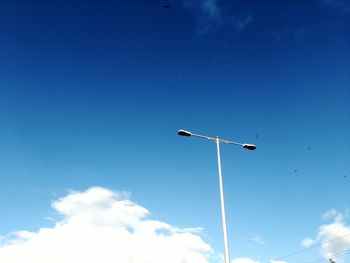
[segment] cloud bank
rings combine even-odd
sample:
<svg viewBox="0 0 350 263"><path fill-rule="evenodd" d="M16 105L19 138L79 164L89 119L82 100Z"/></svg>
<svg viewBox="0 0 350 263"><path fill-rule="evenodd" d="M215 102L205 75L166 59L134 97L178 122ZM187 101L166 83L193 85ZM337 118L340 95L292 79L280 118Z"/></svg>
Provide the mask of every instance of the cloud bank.
<svg viewBox="0 0 350 263"><path fill-rule="evenodd" d="M101 187L94 187L82 192L74 192L54 202L51 206L63 217L55 223L55 227L47 228L41 228L38 232L19 231L0 238L0 263L38 263L42 262L55 263L76 263L80 262L89 263L103 262L108 263L116 262L125 263L207 263L212 251L210 245L204 242L198 233L199 229L186 229L178 228L164 222L148 219L150 214L147 209L133 202L122 194Z"/></svg>

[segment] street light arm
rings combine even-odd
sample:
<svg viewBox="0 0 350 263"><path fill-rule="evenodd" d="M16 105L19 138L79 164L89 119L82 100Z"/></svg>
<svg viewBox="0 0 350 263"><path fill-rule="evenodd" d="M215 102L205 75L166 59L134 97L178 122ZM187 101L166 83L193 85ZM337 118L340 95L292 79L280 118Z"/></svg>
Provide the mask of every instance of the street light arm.
<svg viewBox="0 0 350 263"><path fill-rule="evenodd" d="M192 136L193 136L206 139L213 141L216 141L216 138L211 137L197 134L193 134L192 132Z"/></svg>
<svg viewBox="0 0 350 263"><path fill-rule="evenodd" d="M220 139L219 138L219 142L222 143L228 144L232 144L240 146L243 146L244 144L236 142L226 140Z"/></svg>
<svg viewBox="0 0 350 263"><path fill-rule="evenodd" d="M192 136L202 138L213 141L217 143L221 143L237 145L249 150L255 150L256 148L256 146L252 144L244 144L232 141L220 139L218 137L216 138L193 133L189 131L183 130L179 130L178 133L181 136L190 137Z"/></svg>
<svg viewBox="0 0 350 263"><path fill-rule="evenodd" d="M249 150L255 150L256 148L256 146L252 144L244 144L231 141L219 139L219 141L220 143L231 144L237 145Z"/></svg>
<svg viewBox="0 0 350 263"><path fill-rule="evenodd" d="M194 133L182 130L181 130L177 133L182 136L192 136L207 139L212 141L217 142L217 138L218 139L219 143L232 144L240 146L244 146L244 144L236 142L225 140L218 138L211 137L197 134L194 134Z"/></svg>

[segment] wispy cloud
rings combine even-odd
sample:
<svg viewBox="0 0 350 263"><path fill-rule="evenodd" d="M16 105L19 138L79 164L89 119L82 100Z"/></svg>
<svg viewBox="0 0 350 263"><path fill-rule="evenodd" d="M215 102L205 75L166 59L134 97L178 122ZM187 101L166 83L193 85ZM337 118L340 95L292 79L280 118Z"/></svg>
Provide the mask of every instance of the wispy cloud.
<svg viewBox="0 0 350 263"><path fill-rule="evenodd" d="M183 0L182 2L185 8L200 12L200 15L206 16L208 18L215 19L213 20L219 21L221 16L221 8L220 8L217 0Z"/></svg>
<svg viewBox="0 0 350 263"><path fill-rule="evenodd" d="M202 3L202 9L203 13L209 17L219 21L221 16L221 14L220 9L218 5L217 0L204 0Z"/></svg>
<svg viewBox="0 0 350 263"><path fill-rule="evenodd" d="M252 235L251 240L255 243L259 245L264 245L265 243L265 242L262 236L261 236L257 234L253 234L253 237Z"/></svg>
<svg viewBox="0 0 350 263"><path fill-rule="evenodd" d="M292 28L286 27L279 30L276 30L271 33L272 39L273 37L276 41L283 40L296 40L298 41L311 36L312 35L312 31L305 26L300 26L302 27L296 27Z"/></svg>
<svg viewBox="0 0 350 263"><path fill-rule="evenodd" d="M300 28L298 28L294 30L294 36L296 40L299 40L307 36L311 35L309 31L306 28L302 27Z"/></svg>
<svg viewBox="0 0 350 263"><path fill-rule="evenodd" d="M335 210L336 209L331 209L333 210L330 210L324 213L322 217L324 219L333 219L338 222L341 221L343 221L343 215Z"/></svg>
<svg viewBox="0 0 350 263"><path fill-rule="evenodd" d="M187 9L192 11L196 19L196 34L200 36L206 35L210 31L222 25L221 9L218 4L217 0L183 0L183 6Z"/></svg>
<svg viewBox="0 0 350 263"><path fill-rule="evenodd" d="M248 16L241 18L240 18L236 20L234 26L235 24L235 28L239 31L242 31L251 23L253 19L252 15L248 15Z"/></svg>
<svg viewBox="0 0 350 263"><path fill-rule="evenodd" d="M237 15L237 12L228 6L224 6L217 0L183 0L183 6L188 9L192 11L196 18L197 22L196 29L196 33L201 36L206 35L211 31L215 30L222 27L226 26L240 32L246 29L249 24L253 21L253 17L251 14L241 15Z"/></svg>
<svg viewBox="0 0 350 263"><path fill-rule="evenodd" d="M75 263L79 262L90 263L102 262L107 263L117 262L130 263L152 262L157 263L167 262L172 263L192 262L201 263L208 263L208 256L211 255L212 250L209 244L205 243L199 235L197 228L191 229L178 228L165 222L149 219L149 210L123 197L117 192L98 187L94 187L82 192L72 193L54 202L52 206L63 218L55 222L55 226L50 228L41 228L38 232L21 231L15 232L0 239L0 263L36 263L40 262L61 263Z"/></svg>
<svg viewBox="0 0 350 263"><path fill-rule="evenodd" d="M350 14L350 0L321 0L322 3L332 8L334 8L340 11L347 12L349 12Z"/></svg>
<svg viewBox="0 0 350 263"><path fill-rule="evenodd" d="M306 248L308 248L313 245L315 244L315 240L314 240L310 238L306 238L302 240L301 245Z"/></svg>

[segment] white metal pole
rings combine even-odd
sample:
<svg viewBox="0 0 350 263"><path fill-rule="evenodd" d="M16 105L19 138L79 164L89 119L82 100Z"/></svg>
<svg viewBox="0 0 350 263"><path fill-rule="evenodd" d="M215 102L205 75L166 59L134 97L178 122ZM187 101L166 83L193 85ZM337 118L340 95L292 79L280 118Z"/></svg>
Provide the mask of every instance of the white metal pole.
<svg viewBox="0 0 350 263"><path fill-rule="evenodd" d="M225 212L224 199L223 183L222 178L221 166L220 151L220 145L219 147L220 142L218 136L216 139L217 148L218 168L219 181L220 191L221 210L222 218L222 224L224 240L224 249L225 263L229 263L229 251L228 246L227 229Z"/></svg>

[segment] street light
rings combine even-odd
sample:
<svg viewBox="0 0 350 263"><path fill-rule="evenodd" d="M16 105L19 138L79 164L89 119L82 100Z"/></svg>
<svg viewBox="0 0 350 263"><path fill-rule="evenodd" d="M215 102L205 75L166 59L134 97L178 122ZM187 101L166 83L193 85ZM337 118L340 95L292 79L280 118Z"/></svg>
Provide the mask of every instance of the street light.
<svg viewBox="0 0 350 263"><path fill-rule="evenodd" d="M229 263L229 254L228 245L227 230L226 219L224 203L224 196L223 185L221 168L220 149L220 143L231 144L237 145L249 150L255 150L256 146L252 144L244 144L236 142L220 139L217 136L216 138L197 134L184 130L179 130L178 133L181 136L186 136L188 137L193 136L207 139L216 142L217 148L218 171L219 179L220 195L221 207L222 223L224 242L224 249L225 263Z"/></svg>

